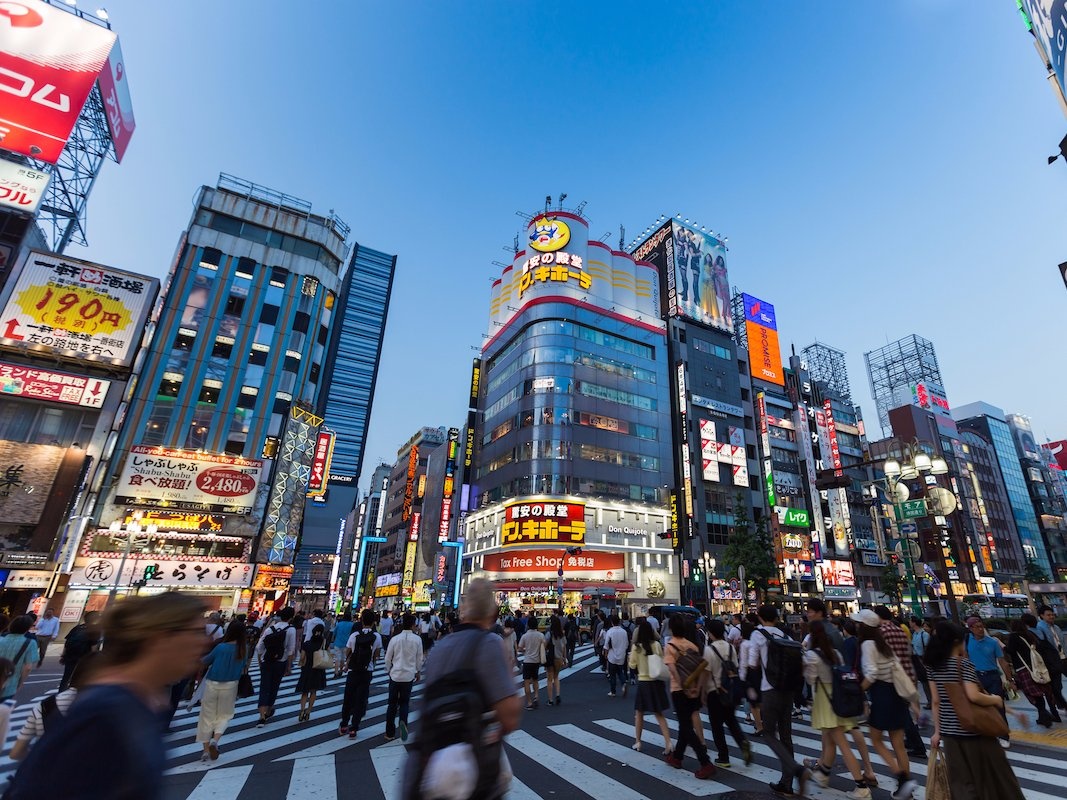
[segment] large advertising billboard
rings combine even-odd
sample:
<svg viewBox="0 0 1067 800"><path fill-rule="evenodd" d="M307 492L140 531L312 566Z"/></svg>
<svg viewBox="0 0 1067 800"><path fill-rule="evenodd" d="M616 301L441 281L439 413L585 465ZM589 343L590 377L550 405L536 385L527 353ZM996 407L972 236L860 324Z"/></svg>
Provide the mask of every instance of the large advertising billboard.
<svg viewBox="0 0 1067 800"><path fill-rule="evenodd" d="M99 82L108 124L115 150L116 160L121 163L135 127L132 105L120 43L117 39L104 68L100 75Z"/></svg>
<svg viewBox="0 0 1067 800"><path fill-rule="evenodd" d="M746 333L753 377L783 386L784 380L774 306L748 294L742 294L745 316Z"/></svg>
<svg viewBox="0 0 1067 800"><path fill-rule="evenodd" d="M110 381L0 361L0 398L16 397L93 408L102 408L110 386Z"/></svg>
<svg viewBox="0 0 1067 800"><path fill-rule="evenodd" d="M535 500L511 503L505 507L505 518L501 532L501 543L503 547L541 544L563 547L583 544L586 530L585 517L585 504L573 502L546 502Z"/></svg>
<svg viewBox="0 0 1067 800"><path fill-rule="evenodd" d="M0 147L53 164L57 162L89 94L102 70L116 40L116 35L106 28L37 0L19 0L0 3L0 93L4 94L0 108Z"/></svg>
<svg viewBox="0 0 1067 800"><path fill-rule="evenodd" d="M159 288L156 279L58 255L31 251L15 270L0 297L0 346L23 351L27 349L47 353L63 359L101 361L125 368L131 364L140 343L145 320Z"/></svg>
<svg viewBox="0 0 1067 800"><path fill-rule="evenodd" d="M249 514L254 506L263 461L224 454L212 454L158 447L133 446L118 482L115 503L134 506L155 507L212 513Z"/></svg>
<svg viewBox="0 0 1067 800"><path fill-rule="evenodd" d="M660 228L633 251L634 259L654 264L659 270L666 288L663 295L664 306L662 310L665 315L678 316L731 333L733 329L730 288L726 264L726 245L715 236L674 220Z"/></svg>
<svg viewBox="0 0 1067 800"><path fill-rule="evenodd" d="M1056 81L1060 94L1067 97L1067 82L1065 82L1065 50L1067 50L1067 0L1021 0L1025 11L1033 26L1033 33L1056 77Z"/></svg>

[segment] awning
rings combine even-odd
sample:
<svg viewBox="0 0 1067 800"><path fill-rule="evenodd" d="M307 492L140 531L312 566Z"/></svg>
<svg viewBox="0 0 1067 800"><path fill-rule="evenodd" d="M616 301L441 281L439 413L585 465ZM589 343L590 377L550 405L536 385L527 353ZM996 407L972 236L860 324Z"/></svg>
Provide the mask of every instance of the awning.
<svg viewBox="0 0 1067 800"><path fill-rule="evenodd" d="M556 591L557 584L555 580L545 581L499 581L493 582L494 590L501 591L543 592L548 593ZM606 582L595 585L595 588L610 588L621 593L631 593L635 591L634 585L627 582ZM564 591L577 591L594 588L594 584L587 581L566 580L562 583Z"/></svg>

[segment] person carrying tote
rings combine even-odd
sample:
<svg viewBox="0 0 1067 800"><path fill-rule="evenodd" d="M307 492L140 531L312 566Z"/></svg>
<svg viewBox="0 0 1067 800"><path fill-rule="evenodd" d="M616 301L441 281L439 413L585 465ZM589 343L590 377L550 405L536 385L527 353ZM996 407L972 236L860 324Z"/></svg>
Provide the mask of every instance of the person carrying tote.
<svg viewBox="0 0 1067 800"><path fill-rule="evenodd" d="M934 729L930 744L935 749L943 742L951 799L956 800L1024 800L1024 795L998 739L993 736L979 735L964 728L955 707L948 697L947 686L963 682L966 701L972 704L1004 710L1004 698L984 692L975 668L966 657L964 630L952 622L942 621L937 624L925 652L925 661L930 683ZM1025 714L1012 710L1006 711L1025 722Z"/></svg>
<svg viewBox="0 0 1067 800"><path fill-rule="evenodd" d="M197 723L196 741L203 746L202 762L215 761L219 756L218 743L234 715L238 684L241 675L247 667L250 655L244 622L234 621L228 625L222 640L201 660L206 669L203 681L204 687Z"/></svg>
<svg viewBox="0 0 1067 800"><path fill-rule="evenodd" d="M638 680L635 702L635 742L632 746L634 750L641 751L644 715L648 713L654 714L664 738L664 757L672 753L672 747L669 728L664 712L671 707L664 682L660 677L650 673L649 662L649 655L656 655L662 664L663 651L656 633L646 617L638 623L628 662L628 668L637 670Z"/></svg>

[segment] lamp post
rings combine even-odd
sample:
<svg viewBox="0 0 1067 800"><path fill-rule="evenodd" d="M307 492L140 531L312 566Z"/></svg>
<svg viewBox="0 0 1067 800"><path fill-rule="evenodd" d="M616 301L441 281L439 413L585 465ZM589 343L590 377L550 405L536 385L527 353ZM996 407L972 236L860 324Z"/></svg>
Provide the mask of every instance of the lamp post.
<svg viewBox="0 0 1067 800"><path fill-rule="evenodd" d="M716 564L716 559L709 552L704 552L699 559L704 574L707 600L707 612L710 617L712 614L712 600L710 572L715 570Z"/></svg>
<svg viewBox="0 0 1067 800"><path fill-rule="evenodd" d="M117 595L126 563L130 555L134 536L142 531L140 522L143 516L143 511L134 511L130 522L121 522L117 520L110 524L109 529L112 533L126 532L126 540L119 566L116 571L115 578L108 597L108 604L114 601ZM153 533L155 526L150 526Z"/></svg>

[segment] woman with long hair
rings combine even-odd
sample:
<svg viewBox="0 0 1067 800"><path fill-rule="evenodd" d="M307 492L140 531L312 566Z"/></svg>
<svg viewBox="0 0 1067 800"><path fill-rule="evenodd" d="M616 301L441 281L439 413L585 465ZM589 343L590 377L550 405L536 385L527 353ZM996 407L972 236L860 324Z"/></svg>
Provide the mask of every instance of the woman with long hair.
<svg viewBox="0 0 1067 800"><path fill-rule="evenodd" d="M314 668L314 658L316 652L325 648L325 624L316 624L313 628L310 638L301 644L300 663L300 673L296 686L296 690L300 695L300 709L299 718L300 722L308 721L316 699L318 691L326 687L326 669Z"/></svg>
<svg viewBox="0 0 1067 800"><path fill-rule="evenodd" d="M865 742L862 748L863 768L859 763L846 738L847 733L857 728L856 718L844 718L837 715L832 704L834 667L843 665L842 655L836 650L824 624L811 625L808 636L804 639L804 673L807 684L812 688L812 727L820 731L822 743L821 756L812 771L813 780L824 788L829 785L832 767L838 751L857 786L847 796L853 800L864 800L871 797L869 779L876 781Z"/></svg>
<svg viewBox="0 0 1067 800"><path fill-rule="evenodd" d="M747 618L740 624L740 631L742 638L739 648L739 677L745 687L745 696L749 709L750 721L754 728L752 737L762 737L763 729L760 707L761 703L762 667L748 668L750 649L755 646L750 640L757 627Z"/></svg>
<svg viewBox="0 0 1067 800"><path fill-rule="evenodd" d="M645 617L638 622L627 666L637 671L638 681L635 699L635 737L634 750L641 751L644 715L648 713L654 714L664 738L664 756L670 755L672 748L669 728L664 711L670 708L670 701L663 681L649 674L648 656L654 654L662 658L663 650L654 629Z"/></svg>
<svg viewBox="0 0 1067 800"><path fill-rule="evenodd" d="M1028 616L1036 626L1036 618L1028 614L1023 614L1021 618L1011 622L1011 632L1005 650L1005 654L1014 671L1016 684L1029 701L1038 711L1037 723L1049 729L1052 725L1063 721L1056 707L1051 682L1038 683L1033 676L1035 662L1042 658L1037 652L1037 638L1030 628Z"/></svg>
<svg viewBox="0 0 1067 800"><path fill-rule="evenodd" d="M947 696L946 685L962 682L969 702L975 705L1004 709L1004 698L984 692L974 666L967 657L964 630L954 623L943 621L937 624L925 652L925 661L930 682L934 731L930 743L933 749L944 743L950 796L954 800L1023 800L1024 794L997 738L969 732L961 726L955 708ZM1026 717L1019 711L1007 710L1022 720Z"/></svg>
<svg viewBox="0 0 1067 800"><path fill-rule="evenodd" d="M201 661L207 669L204 677L205 687L197 723L196 741L203 746L202 762L218 760L219 755L218 742L234 715L238 683L241 675L247 667L249 656L246 627L243 622L233 621L228 626L222 639Z"/></svg>
<svg viewBox="0 0 1067 800"><path fill-rule="evenodd" d="M546 692L548 697L547 704L551 706L561 704L559 671L567 665L566 652L566 641L560 616L554 614L550 617L548 630L544 635L545 642Z"/></svg>
<svg viewBox="0 0 1067 800"><path fill-rule="evenodd" d="M704 744L695 732L693 720L702 704L703 699L700 694L702 687L699 681L687 687L677 665L679 660L691 654L702 655L702 651L687 637L687 624L682 614L672 614L668 624L671 635L663 660L670 672L672 700L678 719L678 735L673 752L665 758L667 763L678 770L682 767L686 749L691 746L700 765L695 774L698 779L707 779L716 773L711 762Z"/></svg>
<svg viewBox="0 0 1067 800"><path fill-rule="evenodd" d="M896 657L880 631L881 619L872 609L864 609L850 616L856 622L863 676L862 686L869 693L870 709L868 716L871 744L897 778L897 787L893 794L894 800L908 800L919 785L910 777L910 763L904 739L904 733L909 713L909 703L897 693L893 680L893 667ZM888 732L892 749L886 746L884 736Z"/></svg>
<svg viewBox="0 0 1067 800"><path fill-rule="evenodd" d="M37 800L44 798L106 797L110 800L157 800L164 794L162 776L166 760L161 724L169 710L169 686L196 670L207 643L201 601L191 595L169 592L156 595L126 598L108 608L103 619L104 648L98 656L92 676L62 722L32 748L5 793L5 800ZM70 760L76 754L76 766Z"/></svg>

